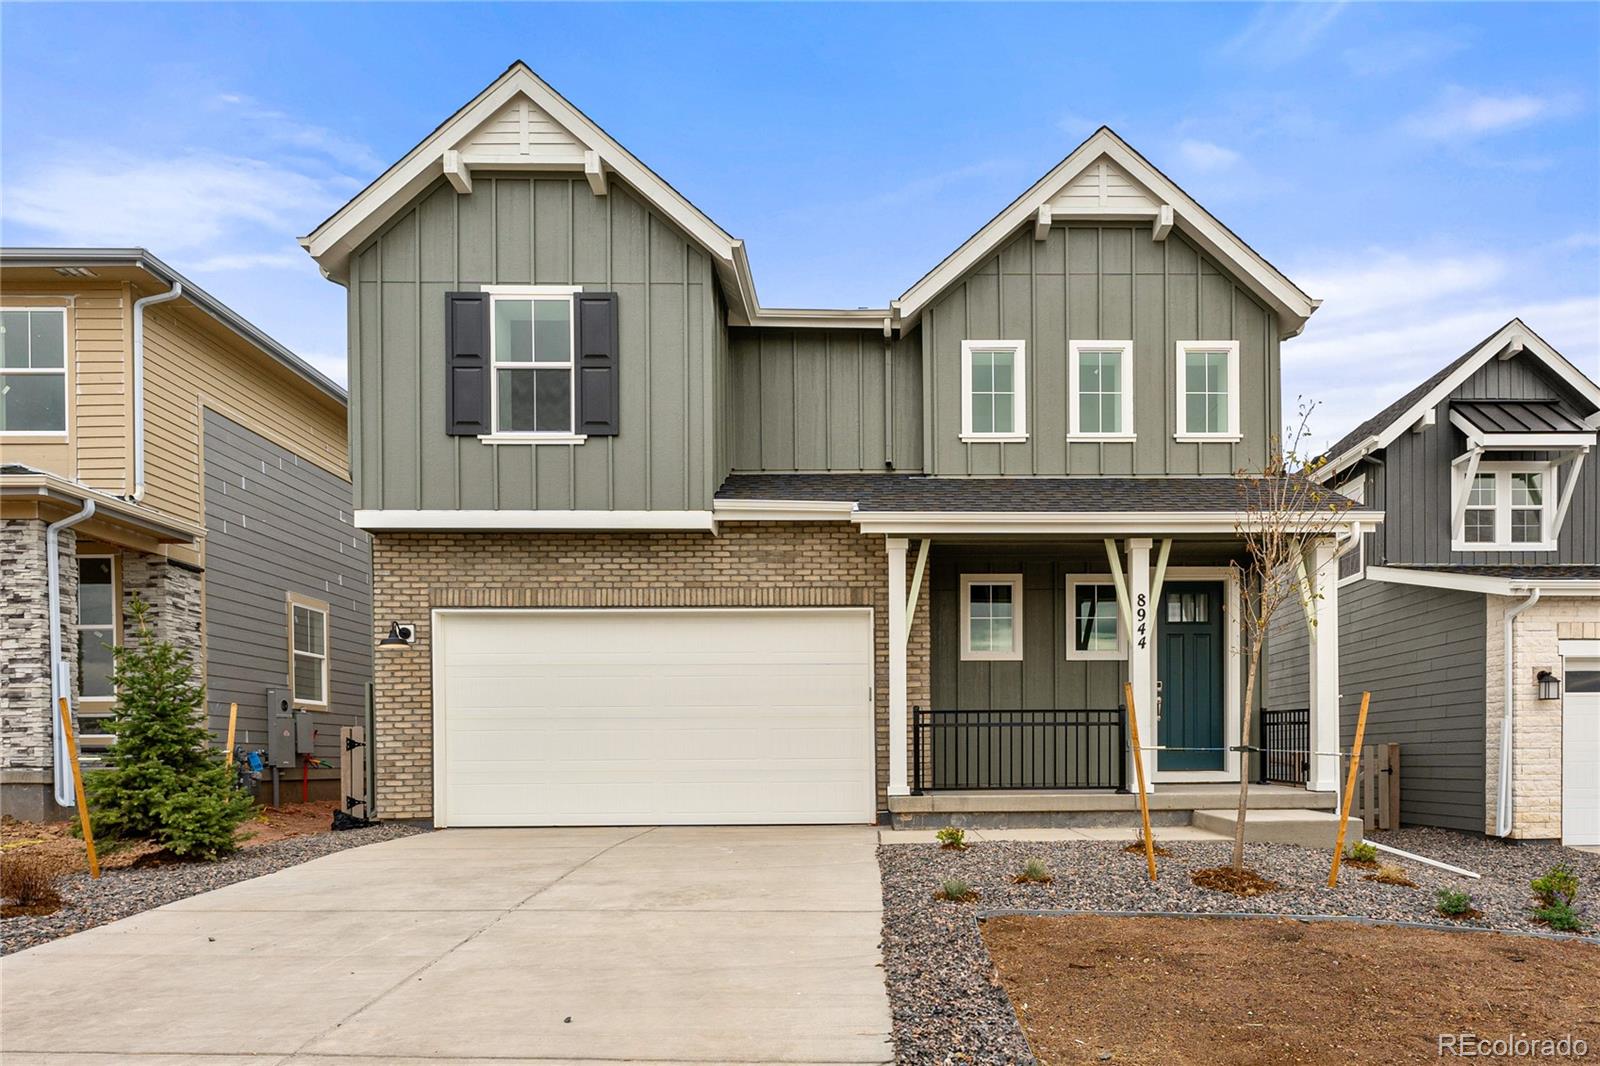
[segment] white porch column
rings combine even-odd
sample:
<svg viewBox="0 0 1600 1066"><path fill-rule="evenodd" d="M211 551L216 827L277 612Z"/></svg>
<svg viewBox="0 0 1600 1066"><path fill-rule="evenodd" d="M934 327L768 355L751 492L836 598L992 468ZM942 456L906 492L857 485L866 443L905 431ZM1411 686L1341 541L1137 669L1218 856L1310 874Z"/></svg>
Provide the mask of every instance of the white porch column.
<svg viewBox="0 0 1600 1066"><path fill-rule="evenodd" d="M890 796L909 795L907 746L909 741L907 721L907 616L906 564L908 540L902 537L886 537L888 580L889 687L888 710L889 775L887 791Z"/></svg>
<svg viewBox="0 0 1600 1066"><path fill-rule="evenodd" d="M1307 786L1310 791L1338 792L1340 788L1340 761L1337 755L1340 740L1339 635L1337 564L1334 559L1335 543L1333 538L1318 539L1308 556L1312 570L1308 577L1314 596L1312 607L1316 623L1309 630L1309 707L1311 755Z"/></svg>
<svg viewBox="0 0 1600 1066"><path fill-rule="evenodd" d="M1128 592L1132 613L1129 624L1129 671L1145 767L1146 790L1153 793L1156 753L1151 748L1158 743L1155 691L1156 650L1153 620L1154 606L1150 601L1150 558L1153 541L1149 538L1131 538L1127 540L1128 572ZM1129 788L1137 788L1137 775L1130 775Z"/></svg>

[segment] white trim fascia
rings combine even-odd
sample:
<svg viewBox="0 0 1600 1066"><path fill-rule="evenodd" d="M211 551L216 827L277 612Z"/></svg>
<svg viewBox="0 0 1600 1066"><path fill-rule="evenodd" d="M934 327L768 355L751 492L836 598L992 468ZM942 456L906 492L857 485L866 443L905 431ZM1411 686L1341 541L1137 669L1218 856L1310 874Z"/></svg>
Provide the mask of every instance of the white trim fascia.
<svg viewBox="0 0 1600 1066"><path fill-rule="evenodd" d="M1037 223L1038 209L1102 157L1109 158L1173 212L1173 224L1204 251L1230 268L1253 293L1263 300L1281 316L1283 337L1297 335L1320 302L1311 298L1109 129L1102 127L896 300L908 330L931 301L1023 226ZM1165 223L1159 208L1127 217ZM1076 213L1052 211L1052 223L1076 218ZM1104 212L1083 212L1083 217L1107 220Z"/></svg>
<svg viewBox="0 0 1600 1066"><path fill-rule="evenodd" d="M966 443L1021 443L1027 441L1027 357L1025 340L1013 339L1009 340L962 340L960 355L961 401L962 409L960 440ZM1013 355L1013 378L1012 387L1013 409L1013 427L1010 431L980 433L972 430L972 356L977 351L1010 351Z"/></svg>
<svg viewBox="0 0 1600 1066"><path fill-rule="evenodd" d="M1369 565L1366 572L1369 579L1396 584L1439 588L1506 596L1524 595L1536 588L1540 590L1542 596L1600 596L1600 580L1584 579L1563 579L1547 580L1500 577L1439 571L1421 571L1387 566Z"/></svg>
<svg viewBox="0 0 1600 1066"><path fill-rule="evenodd" d="M1175 428L1174 439L1180 442L1206 442L1235 443L1242 440L1240 382L1240 343L1236 340L1193 340L1175 342L1176 397ZM1191 352L1208 353L1223 351L1228 356L1228 396L1229 430L1225 432L1190 431L1187 426L1187 405L1188 391L1186 386L1185 357Z"/></svg>
<svg viewBox="0 0 1600 1066"><path fill-rule="evenodd" d="M579 435L559 433L543 433L531 432L525 433L505 432L481 435L475 438L483 444L495 446L524 445L558 445L571 446L584 444L588 439L586 435ZM559 365L551 369L560 369Z"/></svg>
<svg viewBox="0 0 1600 1066"><path fill-rule="evenodd" d="M836 309L758 308L752 313L733 322L731 309L729 325L803 329L814 328L849 328L878 331L883 327L884 319L892 317L893 311L889 308Z"/></svg>
<svg viewBox="0 0 1600 1066"><path fill-rule="evenodd" d="M724 500L714 502L713 516L719 521L848 521L855 512L855 503L851 501L802 501Z"/></svg>
<svg viewBox="0 0 1600 1066"><path fill-rule="evenodd" d="M713 511L691 510L678 511L662 510L457 510L357 509L354 513L354 526L367 531L503 531L622 530L687 531L716 532L716 520Z"/></svg>
<svg viewBox="0 0 1600 1066"><path fill-rule="evenodd" d="M1065 580L1065 614L1066 630L1064 644L1064 658L1068 661L1126 661L1128 655L1126 630L1122 620L1122 606L1123 594L1119 593L1115 578L1111 573L1086 574L1067 574ZM1116 646L1115 650L1081 651L1075 648L1076 636L1075 589L1081 585L1102 586L1111 587L1118 612L1118 623L1116 627Z"/></svg>
<svg viewBox="0 0 1600 1066"><path fill-rule="evenodd" d="M1133 389L1133 341L1129 340L1069 340L1068 357L1068 439L1072 441L1097 442L1134 442L1136 438L1133 417L1134 404ZM1120 355L1119 370L1120 391L1119 400L1121 431L1113 433L1102 432L1092 433L1080 431L1080 381L1079 366L1084 351L1097 352L1115 351Z"/></svg>
<svg viewBox="0 0 1600 1066"><path fill-rule="evenodd" d="M986 573L962 573L959 582L959 620L960 630L958 638L959 657L961 661L1023 661L1025 650L1023 638L1024 599L1024 579L1021 573L992 574ZM974 651L970 649L970 587L974 585L1009 585L1012 589L1012 650L1008 652Z"/></svg>
<svg viewBox="0 0 1600 1066"><path fill-rule="evenodd" d="M1564 658L1583 658L1600 657L1600 640L1594 639L1558 639L1558 653Z"/></svg>
<svg viewBox="0 0 1600 1066"><path fill-rule="evenodd" d="M1518 318L1514 318L1477 348L1467 360L1433 389L1372 436L1310 473L1312 479L1322 482L1347 466L1373 451L1384 448L1423 417L1424 412L1447 398L1486 363L1497 356L1513 338L1523 340L1523 353L1536 357L1593 405L1600 409L1600 387L1551 346L1536 335Z"/></svg>
<svg viewBox="0 0 1600 1066"><path fill-rule="evenodd" d="M1234 536L1242 523L1259 520L1259 515L1223 512L1131 512L857 512L853 519L863 534L916 535L939 533L954 534L1078 534L1102 536L1154 536L1185 533L1220 533ZM1383 520L1382 512L1352 510L1342 514L1338 523L1328 524L1322 514L1315 515L1317 531L1331 536L1346 535L1357 525L1366 528Z"/></svg>

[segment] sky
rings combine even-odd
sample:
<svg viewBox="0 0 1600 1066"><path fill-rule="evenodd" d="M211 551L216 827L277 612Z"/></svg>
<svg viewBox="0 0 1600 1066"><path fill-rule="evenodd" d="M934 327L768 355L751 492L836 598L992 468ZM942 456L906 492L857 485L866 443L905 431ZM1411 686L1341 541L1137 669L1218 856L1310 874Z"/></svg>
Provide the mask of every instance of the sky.
<svg viewBox="0 0 1600 1066"><path fill-rule="evenodd" d="M0 240L7 245L143 245L339 381L345 380L344 290L324 279L296 242L520 57L747 247L763 306L885 306L1091 133L1107 123L1323 305L1300 337L1284 343L1285 411L1313 399L1312 445L1337 436L1516 315L1596 378L1600 362L1600 4L777 5L301 4L0 5Z"/></svg>

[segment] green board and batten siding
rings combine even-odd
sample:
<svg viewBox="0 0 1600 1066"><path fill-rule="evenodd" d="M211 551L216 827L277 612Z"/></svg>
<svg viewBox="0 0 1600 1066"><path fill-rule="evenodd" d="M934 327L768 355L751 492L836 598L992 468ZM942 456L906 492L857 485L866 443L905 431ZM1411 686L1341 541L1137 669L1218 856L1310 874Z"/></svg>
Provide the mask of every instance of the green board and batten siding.
<svg viewBox="0 0 1600 1066"><path fill-rule="evenodd" d="M582 178L475 175L472 194L459 195L441 181L354 256L351 277L351 435L359 509L707 509L723 471L714 422L726 385L719 357L725 350L711 263L705 252L618 182L605 197L595 197ZM621 434L574 446L492 445L444 433L444 293L494 284L555 284L618 292L622 345Z"/></svg>
<svg viewBox="0 0 1600 1066"><path fill-rule="evenodd" d="M1041 243L1027 228L945 293L929 308L923 325L924 389L930 400L925 446L933 473L941 475L1220 475L1263 465L1271 435L1279 430L1278 327L1273 314L1175 231L1158 243L1147 225L1056 226ZM964 339L1027 341L1028 440L1018 443L962 443L960 351ZM1068 341L1073 340L1133 340L1134 424L1137 442L1068 442ZM1193 340L1238 340L1240 349L1242 443L1176 442L1176 343Z"/></svg>

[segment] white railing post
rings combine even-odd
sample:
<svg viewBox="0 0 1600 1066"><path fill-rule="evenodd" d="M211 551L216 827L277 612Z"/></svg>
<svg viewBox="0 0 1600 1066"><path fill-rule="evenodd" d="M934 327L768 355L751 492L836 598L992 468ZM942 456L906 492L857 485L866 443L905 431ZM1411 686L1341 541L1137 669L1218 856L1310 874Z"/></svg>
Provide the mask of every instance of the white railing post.
<svg viewBox="0 0 1600 1066"><path fill-rule="evenodd" d="M1159 743L1155 695L1156 648L1154 618L1155 606L1151 601L1151 550L1154 542L1149 538L1131 538L1127 541L1128 557L1128 596L1131 604L1129 652L1129 668L1145 763L1146 790L1153 793L1157 753L1152 749ZM1129 781L1136 788L1136 776Z"/></svg>
<svg viewBox="0 0 1600 1066"><path fill-rule="evenodd" d="M888 579L889 688L888 709L889 775L887 791L890 796L909 795L907 746L909 741L907 721L907 593L906 570L908 539L901 537L886 537Z"/></svg>
<svg viewBox="0 0 1600 1066"><path fill-rule="evenodd" d="M1313 592L1314 625L1309 629L1309 739L1312 750L1307 785L1310 791L1335 792L1339 791L1340 761L1337 753L1340 741L1339 640L1338 582L1334 538L1326 537L1317 539L1310 554L1312 569L1308 582Z"/></svg>

